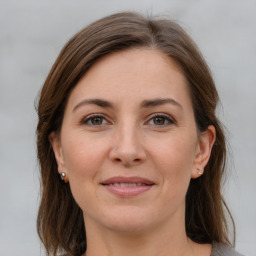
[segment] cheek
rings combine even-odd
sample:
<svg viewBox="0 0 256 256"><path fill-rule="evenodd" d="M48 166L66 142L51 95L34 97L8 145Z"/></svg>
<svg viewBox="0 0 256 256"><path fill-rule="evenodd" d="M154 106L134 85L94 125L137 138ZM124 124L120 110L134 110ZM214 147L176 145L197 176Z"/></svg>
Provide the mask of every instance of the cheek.
<svg viewBox="0 0 256 256"><path fill-rule="evenodd" d="M154 157L152 157L158 164L158 165L162 166L165 171L169 174L175 174L179 175L183 173L190 172L193 167L193 163L195 158L196 139L192 138L193 139L189 138L183 134L183 136L173 135L175 136L170 136L166 138L152 148L151 152Z"/></svg>
<svg viewBox="0 0 256 256"><path fill-rule="evenodd" d="M63 146L64 150L63 153L68 175L70 187L74 198L78 205L84 210L92 204L91 199L93 198L95 200L98 177L101 172L101 167L104 160L106 156L106 144L99 140L95 140L88 138L83 135L79 134L73 134L68 139L66 135L66 138L63 142Z"/></svg>
<svg viewBox="0 0 256 256"><path fill-rule="evenodd" d="M154 168L159 172L163 180L164 187L164 191L168 192L169 197L166 198L166 200L179 201L184 198L191 178L191 173L194 167L194 162L196 143L196 139L190 139L185 136L181 137L177 136L173 136L173 138L169 138L163 141L165 142L160 144L151 151L151 159L153 159Z"/></svg>
<svg viewBox="0 0 256 256"><path fill-rule="evenodd" d="M70 176L71 181L74 179L80 180L84 177L95 176L101 164L102 160L105 156L106 148L104 141L98 140L94 140L88 137L89 136L84 136L80 134L74 135L69 137L71 138L66 139L63 144L64 151L63 152L64 158L69 176Z"/></svg>

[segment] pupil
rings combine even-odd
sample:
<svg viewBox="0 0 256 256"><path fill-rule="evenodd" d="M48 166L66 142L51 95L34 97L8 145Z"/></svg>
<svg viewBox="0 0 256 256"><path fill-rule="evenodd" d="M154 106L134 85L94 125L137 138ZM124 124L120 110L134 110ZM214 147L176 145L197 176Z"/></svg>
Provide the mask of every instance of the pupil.
<svg viewBox="0 0 256 256"><path fill-rule="evenodd" d="M102 118L100 117L96 117L92 119L92 124L97 125L101 125L102 123Z"/></svg>
<svg viewBox="0 0 256 256"><path fill-rule="evenodd" d="M154 122L156 125L160 125L164 124L164 120L165 122L164 118L158 117L156 117L154 121Z"/></svg>

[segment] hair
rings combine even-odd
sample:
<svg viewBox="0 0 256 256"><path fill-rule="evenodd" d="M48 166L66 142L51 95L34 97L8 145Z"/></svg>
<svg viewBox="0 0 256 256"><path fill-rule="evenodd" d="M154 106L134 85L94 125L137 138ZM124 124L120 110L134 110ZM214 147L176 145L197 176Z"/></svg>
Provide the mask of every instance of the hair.
<svg viewBox="0 0 256 256"><path fill-rule="evenodd" d="M59 177L54 153L49 140L50 133L54 131L58 134L61 128L66 104L70 94L80 79L97 60L110 53L132 48L150 48L159 50L174 60L182 69L187 82L192 101L196 124L199 132L206 131L209 125L213 125L216 130L216 140L204 175L197 179L192 179L189 186L186 197L186 210L185 221L187 236L196 243L211 243L215 241L233 245L229 237L230 233L235 236L234 221L221 193L222 178L225 171L226 153L225 137L220 123L215 114L216 105L219 99L214 82L208 67L198 48L186 32L174 21L164 18L146 18L139 14L131 12L124 12L111 15L101 19L86 27L70 39L61 51L50 72L41 91L38 106L37 146L41 175L41 199L37 221L37 228L40 238L46 249L47 255L57 255L64 252L68 255L80 255L86 251L86 236L82 211L73 198L69 185L62 182ZM229 229L228 216L231 221L233 234Z"/></svg>

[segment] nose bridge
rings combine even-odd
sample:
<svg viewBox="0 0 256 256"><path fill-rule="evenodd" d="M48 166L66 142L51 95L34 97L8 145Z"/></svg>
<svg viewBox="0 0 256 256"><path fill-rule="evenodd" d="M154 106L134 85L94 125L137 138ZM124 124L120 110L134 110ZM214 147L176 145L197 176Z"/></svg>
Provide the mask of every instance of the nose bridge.
<svg viewBox="0 0 256 256"><path fill-rule="evenodd" d="M125 150L126 148L129 149L135 148L138 142L137 139L138 127L137 129L136 124L127 122L126 123L120 124L120 125L117 130L117 136L119 140L119 147L124 149Z"/></svg>
<svg viewBox="0 0 256 256"><path fill-rule="evenodd" d="M140 163L144 161L146 155L143 146L142 141L142 137L140 133L140 129L136 123L135 121L128 120L125 122L120 122L115 131L113 145L111 152L111 156L112 160L116 161L121 162L126 165L132 165Z"/></svg>

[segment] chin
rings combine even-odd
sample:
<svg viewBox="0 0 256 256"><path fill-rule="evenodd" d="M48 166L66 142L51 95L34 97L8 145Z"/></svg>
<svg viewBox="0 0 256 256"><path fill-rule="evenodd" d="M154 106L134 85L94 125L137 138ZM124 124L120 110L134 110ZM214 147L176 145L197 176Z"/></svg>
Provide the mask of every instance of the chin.
<svg viewBox="0 0 256 256"><path fill-rule="evenodd" d="M108 229L117 232L121 234L132 235L138 235L145 232L149 229L150 229L149 224L146 223L141 221L131 219L128 219L124 220L119 220L114 223L108 223Z"/></svg>
<svg viewBox="0 0 256 256"><path fill-rule="evenodd" d="M127 234L136 234L142 233L154 226L155 220L154 215L152 212L143 210L140 208L136 207L125 207L125 209L124 209L110 213L107 217L106 214L102 220L101 218L101 222L104 218L104 223L102 223L104 226L113 231L114 231Z"/></svg>

